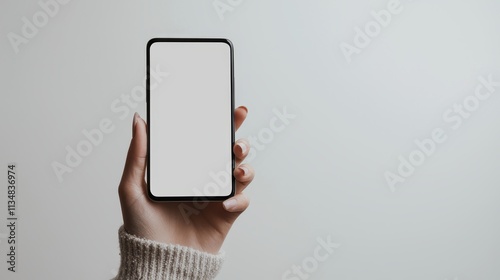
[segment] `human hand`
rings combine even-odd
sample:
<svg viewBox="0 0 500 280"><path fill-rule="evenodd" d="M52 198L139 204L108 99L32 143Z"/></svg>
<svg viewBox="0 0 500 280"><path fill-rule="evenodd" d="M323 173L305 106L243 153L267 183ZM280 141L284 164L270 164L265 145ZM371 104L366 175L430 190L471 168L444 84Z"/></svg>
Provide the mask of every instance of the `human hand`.
<svg viewBox="0 0 500 280"><path fill-rule="evenodd" d="M254 177L254 171L251 166L241 163L248 154L250 147L249 143L243 139L237 140L233 149L236 160L236 166L234 174L236 180L235 195L223 202L196 203L190 202L156 202L149 199L145 177L147 161L147 127L144 120L135 113L133 122L132 137L122 178L118 189L120 200L125 231L139 237L164 243L177 244L214 254L218 253L232 225L237 218L249 205L249 201L242 191L250 184ZM247 115L247 108L238 106L234 113L234 122L236 130L240 127ZM190 213L187 221L185 213L181 212L183 207L196 210Z"/></svg>

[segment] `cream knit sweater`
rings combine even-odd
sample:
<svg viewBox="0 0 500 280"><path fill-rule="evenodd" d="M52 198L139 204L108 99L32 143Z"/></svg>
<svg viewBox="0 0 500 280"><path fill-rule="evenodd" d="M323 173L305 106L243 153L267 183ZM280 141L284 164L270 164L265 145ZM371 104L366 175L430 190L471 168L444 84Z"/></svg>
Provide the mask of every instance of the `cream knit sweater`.
<svg viewBox="0 0 500 280"><path fill-rule="evenodd" d="M157 280L161 279L182 280L198 280L213 279L218 273L222 265L224 258L224 253L220 253L215 255L179 245L166 244L144 239L127 233L122 226L119 230L119 238L121 261L119 271L115 280Z"/></svg>

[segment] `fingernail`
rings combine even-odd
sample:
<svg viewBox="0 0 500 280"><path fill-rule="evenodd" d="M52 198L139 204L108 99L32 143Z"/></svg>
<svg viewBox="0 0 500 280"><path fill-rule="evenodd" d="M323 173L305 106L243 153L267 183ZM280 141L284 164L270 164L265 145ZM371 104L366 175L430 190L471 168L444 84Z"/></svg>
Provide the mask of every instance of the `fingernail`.
<svg viewBox="0 0 500 280"><path fill-rule="evenodd" d="M133 135L135 135L135 128L138 121L140 117L140 115L136 112L135 111L133 118L133 123L132 127Z"/></svg>
<svg viewBox="0 0 500 280"><path fill-rule="evenodd" d="M239 169L243 172L243 176L247 175L248 173L248 168L244 166L239 166Z"/></svg>
<svg viewBox="0 0 500 280"><path fill-rule="evenodd" d="M247 149L247 145L243 142L238 142L237 145L241 150L241 153L244 154L246 153Z"/></svg>
<svg viewBox="0 0 500 280"><path fill-rule="evenodd" d="M232 198L230 199L229 199L223 202L223 205L226 210L230 211L234 210L237 205L237 203L236 199Z"/></svg>
<svg viewBox="0 0 500 280"><path fill-rule="evenodd" d="M246 111L248 114L248 110L247 107L243 106L239 106Z"/></svg>

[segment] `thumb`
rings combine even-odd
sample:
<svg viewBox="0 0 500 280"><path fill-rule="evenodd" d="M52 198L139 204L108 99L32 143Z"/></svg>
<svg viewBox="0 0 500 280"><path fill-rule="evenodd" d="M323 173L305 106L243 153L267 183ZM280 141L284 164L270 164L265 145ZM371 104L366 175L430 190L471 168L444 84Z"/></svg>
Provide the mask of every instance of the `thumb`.
<svg viewBox="0 0 500 280"><path fill-rule="evenodd" d="M139 114L135 113L133 118L132 131L132 138L128 152L126 161L119 189L120 196L125 195L124 199L130 198L136 194L145 192L145 172L147 156L147 133L146 124Z"/></svg>

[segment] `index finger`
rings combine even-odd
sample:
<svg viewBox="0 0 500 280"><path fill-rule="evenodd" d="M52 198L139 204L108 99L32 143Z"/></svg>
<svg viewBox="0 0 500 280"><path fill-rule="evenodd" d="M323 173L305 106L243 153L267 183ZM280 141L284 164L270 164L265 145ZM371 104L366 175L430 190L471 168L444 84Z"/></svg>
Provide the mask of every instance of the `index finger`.
<svg viewBox="0 0 500 280"><path fill-rule="evenodd" d="M236 108L234 112L234 119L235 131L239 129L239 128L246 118L248 111L248 110L245 106L241 106L237 108Z"/></svg>

